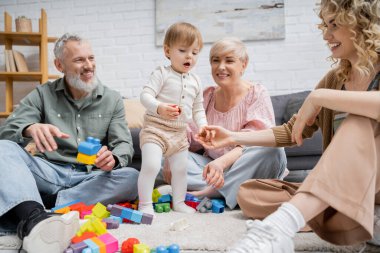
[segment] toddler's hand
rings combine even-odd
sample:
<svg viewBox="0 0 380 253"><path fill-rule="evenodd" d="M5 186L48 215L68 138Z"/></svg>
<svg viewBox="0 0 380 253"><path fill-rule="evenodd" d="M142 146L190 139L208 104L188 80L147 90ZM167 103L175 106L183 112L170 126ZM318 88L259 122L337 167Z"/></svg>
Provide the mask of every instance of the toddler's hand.
<svg viewBox="0 0 380 253"><path fill-rule="evenodd" d="M162 118L167 119L173 120L177 119L181 112L181 110L178 106L178 105L162 103L158 105L157 112Z"/></svg>

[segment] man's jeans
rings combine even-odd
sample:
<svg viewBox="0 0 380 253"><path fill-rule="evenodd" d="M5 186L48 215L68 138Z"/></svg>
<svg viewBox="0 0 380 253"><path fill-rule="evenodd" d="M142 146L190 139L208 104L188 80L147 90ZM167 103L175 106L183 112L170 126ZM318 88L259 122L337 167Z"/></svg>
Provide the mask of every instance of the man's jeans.
<svg viewBox="0 0 380 253"><path fill-rule="evenodd" d="M25 201L36 201L42 204L41 195L57 194L56 205L61 205L75 200L79 200L87 204L93 204L99 202L105 205L125 201L133 201L137 196L137 187L138 171L133 168L127 167L107 172L96 170L88 173L85 165L63 164L56 164L37 157L33 157L15 142L4 140L0 140L0 235L15 233L17 225L12 216L6 213L11 209L17 205Z"/></svg>

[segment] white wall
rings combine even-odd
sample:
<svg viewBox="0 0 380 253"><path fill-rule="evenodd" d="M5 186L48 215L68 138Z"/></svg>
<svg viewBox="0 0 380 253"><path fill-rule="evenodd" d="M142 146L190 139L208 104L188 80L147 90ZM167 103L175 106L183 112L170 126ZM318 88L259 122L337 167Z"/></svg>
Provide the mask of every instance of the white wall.
<svg viewBox="0 0 380 253"><path fill-rule="evenodd" d="M46 10L48 18L48 36L59 36L66 32L76 32L91 40L96 56L98 75L104 84L119 91L125 97L137 97L143 84L155 66L168 63L162 52L162 47L156 47L154 35L155 27L155 0L90 0L86 1L74 0L0 0L0 13L8 12L13 18L22 15L32 18L34 32L38 30L38 22L41 7ZM286 36L284 40L251 41L246 42L251 60L244 78L262 83L266 86L272 95L293 92L313 88L322 76L330 67L330 62L326 61L329 53L322 39L321 33L316 26L319 20L315 11L316 7L315 0L285 0L285 14ZM195 71L201 78L204 86L213 85L208 60L208 54L211 44L206 44L202 52ZM32 69L38 69L37 49L23 48ZM49 47L49 61L51 73L56 73L53 64L52 43ZM0 71L4 70L3 48L0 47ZM0 18L0 31L4 26L4 19Z"/></svg>

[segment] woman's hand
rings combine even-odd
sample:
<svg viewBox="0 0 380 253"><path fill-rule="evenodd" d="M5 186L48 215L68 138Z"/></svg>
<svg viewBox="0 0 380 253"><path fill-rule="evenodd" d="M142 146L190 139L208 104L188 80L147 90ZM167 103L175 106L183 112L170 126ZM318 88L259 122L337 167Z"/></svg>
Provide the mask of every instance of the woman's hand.
<svg viewBox="0 0 380 253"><path fill-rule="evenodd" d="M163 177L164 181L168 184L171 184L171 178L172 176L169 161L168 163L168 159L166 159L164 160L163 171Z"/></svg>
<svg viewBox="0 0 380 253"><path fill-rule="evenodd" d="M157 109L157 113L163 118L166 119L173 120L177 119L181 112L181 110L178 106L178 105L162 103L160 103Z"/></svg>
<svg viewBox="0 0 380 253"><path fill-rule="evenodd" d="M316 118L320 111L322 107L315 104L315 94L316 90L310 93L305 100L298 112L296 116L296 120L293 126L292 131L292 141L297 143L298 146L302 145L303 141L302 133L306 125L310 126L314 124Z"/></svg>
<svg viewBox="0 0 380 253"><path fill-rule="evenodd" d="M218 126L206 126L205 125L204 130L206 134L197 134L194 138L206 148L208 149L212 149L233 145L233 141L232 134L234 133L222 127Z"/></svg>
<svg viewBox="0 0 380 253"><path fill-rule="evenodd" d="M206 182L208 185L212 186L217 189L219 189L224 186L224 169L223 164L218 163L218 159L215 159L206 165L203 171L203 178Z"/></svg>

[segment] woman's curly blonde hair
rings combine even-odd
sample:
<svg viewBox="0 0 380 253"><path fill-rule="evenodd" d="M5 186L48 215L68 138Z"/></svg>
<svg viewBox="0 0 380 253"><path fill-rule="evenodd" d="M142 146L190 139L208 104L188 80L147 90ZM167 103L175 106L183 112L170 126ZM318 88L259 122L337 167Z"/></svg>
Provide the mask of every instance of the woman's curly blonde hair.
<svg viewBox="0 0 380 253"><path fill-rule="evenodd" d="M319 17L322 19L322 23L318 26L324 33L326 29L326 24L323 22L323 17L331 15L334 16L335 22L338 26L347 26L353 35L352 38L359 60L352 66L348 60L343 59L339 60L332 57L333 56L328 57L335 63L332 64L338 64L337 69L338 78L344 81L349 80L349 74L353 68L357 69L362 77L374 72L375 65L379 62L380 46L380 0L321 0L320 5Z"/></svg>

